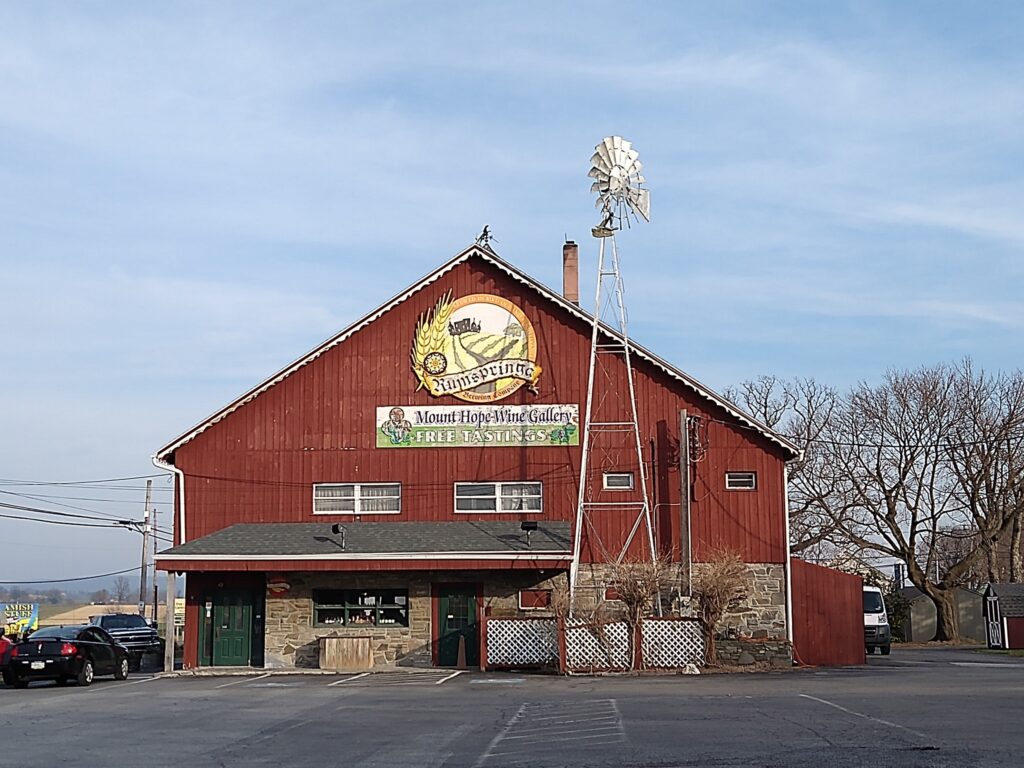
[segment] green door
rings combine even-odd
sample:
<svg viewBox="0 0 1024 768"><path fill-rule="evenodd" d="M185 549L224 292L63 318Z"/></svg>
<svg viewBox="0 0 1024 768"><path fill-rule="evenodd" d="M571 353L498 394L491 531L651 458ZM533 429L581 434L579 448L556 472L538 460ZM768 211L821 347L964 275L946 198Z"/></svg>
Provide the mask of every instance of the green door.
<svg viewBox="0 0 1024 768"><path fill-rule="evenodd" d="M251 597L248 592L221 592L214 597L212 621L212 666L248 666L250 662L250 646L252 630L252 612Z"/></svg>
<svg viewBox="0 0 1024 768"><path fill-rule="evenodd" d="M466 662L468 666L477 666L479 662L479 629L477 607L476 589L474 585L452 585L439 587L439 611L438 666L457 666L460 638L464 638Z"/></svg>

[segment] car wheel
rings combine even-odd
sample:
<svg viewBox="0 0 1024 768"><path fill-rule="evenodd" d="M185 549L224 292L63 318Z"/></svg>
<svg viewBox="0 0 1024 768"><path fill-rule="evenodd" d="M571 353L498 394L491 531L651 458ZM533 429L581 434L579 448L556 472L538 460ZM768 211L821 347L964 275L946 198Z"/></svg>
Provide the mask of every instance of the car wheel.
<svg viewBox="0 0 1024 768"><path fill-rule="evenodd" d="M867 646L866 649L867 654L872 655L875 651L875 647L873 646Z"/></svg>
<svg viewBox="0 0 1024 768"><path fill-rule="evenodd" d="M86 659L83 664L82 671L78 674L77 679L78 685L85 687L92 684L94 677L94 670L92 660Z"/></svg>
<svg viewBox="0 0 1024 768"><path fill-rule="evenodd" d="M7 685L13 685L15 679L13 673L10 672L10 670L5 669L2 674L3 683Z"/></svg>
<svg viewBox="0 0 1024 768"><path fill-rule="evenodd" d="M129 663L127 657L123 657L119 661L113 677L117 680L123 680L127 679L129 672Z"/></svg>
<svg viewBox="0 0 1024 768"><path fill-rule="evenodd" d="M881 647L881 653L884 657L890 655L891 651L891 645L888 644Z"/></svg>
<svg viewBox="0 0 1024 768"><path fill-rule="evenodd" d="M141 657L130 657L129 662L129 670L135 672L140 671L142 663Z"/></svg>

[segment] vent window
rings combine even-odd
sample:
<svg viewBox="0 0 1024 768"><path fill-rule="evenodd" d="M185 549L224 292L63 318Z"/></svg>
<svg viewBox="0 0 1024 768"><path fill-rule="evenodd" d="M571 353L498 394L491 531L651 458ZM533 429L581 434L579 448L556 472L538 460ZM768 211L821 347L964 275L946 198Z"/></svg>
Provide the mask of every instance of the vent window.
<svg viewBox="0 0 1024 768"><path fill-rule="evenodd" d="M603 475L603 490L634 490L634 474L631 472L605 472Z"/></svg>
<svg viewBox="0 0 1024 768"><path fill-rule="evenodd" d="M756 472L728 472L726 475L726 490L756 490L757 486L757 479Z"/></svg>

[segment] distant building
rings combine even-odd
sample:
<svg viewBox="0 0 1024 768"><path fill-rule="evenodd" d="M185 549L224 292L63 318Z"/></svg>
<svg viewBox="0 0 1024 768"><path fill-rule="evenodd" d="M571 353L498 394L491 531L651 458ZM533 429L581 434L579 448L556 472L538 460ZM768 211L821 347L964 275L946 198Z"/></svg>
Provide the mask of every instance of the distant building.
<svg viewBox="0 0 1024 768"><path fill-rule="evenodd" d="M900 628L906 642L930 642L936 638L936 611L934 603L916 587L907 587L899 590L898 594L909 602L910 609L908 618ZM959 631L962 638L982 642L985 637L985 626L982 608L982 597L979 593L963 588L955 588L954 599L958 616Z"/></svg>

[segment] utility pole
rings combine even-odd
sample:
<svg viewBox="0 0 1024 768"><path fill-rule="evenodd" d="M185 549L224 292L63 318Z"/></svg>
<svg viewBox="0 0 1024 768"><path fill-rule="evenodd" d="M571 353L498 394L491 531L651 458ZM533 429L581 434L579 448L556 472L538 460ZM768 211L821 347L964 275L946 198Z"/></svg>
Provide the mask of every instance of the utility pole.
<svg viewBox="0 0 1024 768"><path fill-rule="evenodd" d="M146 589L148 569L148 548L149 524L152 484L152 479L147 480L143 526L142 534L143 534L140 576L140 583L138 607L140 615L145 616L146 596Z"/></svg>
<svg viewBox="0 0 1024 768"><path fill-rule="evenodd" d="M152 521L153 545L153 576L152 580L153 588L152 618L155 625L158 621L158 586L156 562L159 545L157 534L157 510L155 506L151 509Z"/></svg>

